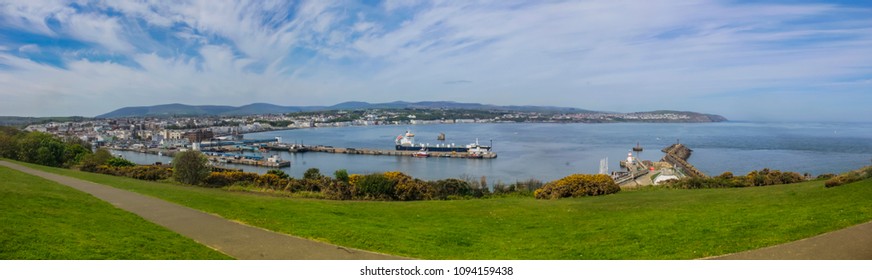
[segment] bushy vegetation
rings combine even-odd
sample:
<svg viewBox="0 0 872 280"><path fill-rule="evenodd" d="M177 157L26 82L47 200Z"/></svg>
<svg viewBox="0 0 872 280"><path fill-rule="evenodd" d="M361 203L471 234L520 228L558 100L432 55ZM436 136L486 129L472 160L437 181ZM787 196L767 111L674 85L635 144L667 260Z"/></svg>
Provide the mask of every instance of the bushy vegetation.
<svg viewBox="0 0 872 280"><path fill-rule="evenodd" d="M270 171L263 175L247 172L212 172L202 181L201 186L213 188L227 187L232 190L237 190L276 193L289 196L332 199L337 200L371 200L394 201L433 200L479 198L493 195L488 189L466 181L457 179L447 179L435 181L426 181L418 179L397 171L367 174L349 174L344 170L339 170L334 173L335 178L323 175L317 168L308 169L301 179L292 178L282 171L278 170ZM509 193L508 188L503 188L499 193Z"/></svg>
<svg viewBox="0 0 872 280"><path fill-rule="evenodd" d="M866 179L872 178L872 166L866 166L866 167L829 178L825 183L825 187L829 188L851 183Z"/></svg>
<svg viewBox="0 0 872 280"><path fill-rule="evenodd" d="M96 172L98 167L102 165L106 165L109 160L113 158L111 154L108 150L101 148L91 154L85 155L82 160L79 166L79 170L90 172Z"/></svg>
<svg viewBox="0 0 872 280"><path fill-rule="evenodd" d="M139 165L131 166L121 166L99 165L91 172L119 176L120 176L143 180L154 181L166 180L172 177L174 170L168 167L160 166Z"/></svg>
<svg viewBox="0 0 872 280"><path fill-rule="evenodd" d="M179 152L174 156L173 165L173 178L178 182L186 184L195 185L199 184L205 180L207 176L209 176L211 168L208 164L208 158L198 151L190 150L189 151Z"/></svg>
<svg viewBox="0 0 872 280"><path fill-rule="evenodd" d="M15 128L9 127L0 127L0 157L48 166L59 167L70 167L76 165L87 155L91 153L89 144L77 138L72 138L60 139L50 134L38 132L23 132Z"/></svg>
<svg viewBox="0 0 872 280"><path fill-rule="evenodd" d="M608 175L600 174L591 175L587 174L574 174L558 180L547 183L541 188L537 189L534 193L535 197L539 199L554 199L570 197L592 196L610 194L619 192L620 188Z"/></svg>
<svg viewBox="0 0 872 280"><path fill-rule="evenodd" d="M126 159L113 157L109 151L101 148L92 153L89 144L79 139L73 138L62 139L46 133L34 132L24 132L14 128L6 127L0 127L0 157L48 166L59 167L72 167L77 166L80 170L85 171L152 181L169 179L172 174L172 169L156 166L138 166L134 163Z"/></svg>
<svg viewBox="0 0 872 280"><path fill-rule="evenodd" d="M123 158L117 157L112 157L106 161L106 165L113 167L132 167L137 165L133 162Z"/></svg>
<svg viewBox="0 0 872 280"><path fill-rule="evenodd" d="M665 182L664 186L668 188L687 189L735 188L759 186L765 186L796 183L805 181L805 176L795 172L785 172L763 168L765 169L752 171L744 176L736 176L729 172L724 172L723 174L709 178L686 177L678 180L672 180Z"/></svg>
<svg viewBox="0 0 872 280"><path fill-rule="evenodd" d="M449 201L421 201L410 203L354 203L308 199L283 199L204 188L196 188L39 166L30 166L37 169L91 181L156 197L257 227L347 247L424 259L695 259L760 248L805 238L872 220L868 197L872 197L872 179L825 190L823 181L809 181L801 183L760 188L681 190L653 188L648 191L629 191L588 199L564 199L545 201L514 197ZM269 195L319 198L320 193L299 192L295 193L276 192Z"/></svg>

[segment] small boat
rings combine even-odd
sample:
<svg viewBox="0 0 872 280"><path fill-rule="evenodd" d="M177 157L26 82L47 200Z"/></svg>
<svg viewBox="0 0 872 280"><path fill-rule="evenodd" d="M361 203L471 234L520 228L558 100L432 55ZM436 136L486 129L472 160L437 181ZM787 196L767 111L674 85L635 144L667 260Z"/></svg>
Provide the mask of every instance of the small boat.
<svg viewBox="0 0 872 280"><path fill-rule="evenodd" d="M632 150L638 152L643 151L643 149L639 144L637 141L637 146L633 147Z"/></svg>
<svg viewBox="0 0 872 280"><path fill-rule="evenodd" d="M428 157L431 155L425 150L423 149L411 155L414 157Z"/></svg>

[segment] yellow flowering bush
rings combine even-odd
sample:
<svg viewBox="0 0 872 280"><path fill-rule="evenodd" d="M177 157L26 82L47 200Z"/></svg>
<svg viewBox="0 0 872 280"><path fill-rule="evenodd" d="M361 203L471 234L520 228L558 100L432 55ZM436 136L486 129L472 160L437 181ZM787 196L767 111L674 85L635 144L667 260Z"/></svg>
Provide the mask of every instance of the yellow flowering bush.
<svg viewBox="0 0 872 280"><path fill-rule="evenodd" d="M620 187L608 176L603 174L589 175L591 174L574 174L548 183L534 192L535 197L541 199L554 199L568 197L591 196L601 195L615 193L620 191Z"/></svg>

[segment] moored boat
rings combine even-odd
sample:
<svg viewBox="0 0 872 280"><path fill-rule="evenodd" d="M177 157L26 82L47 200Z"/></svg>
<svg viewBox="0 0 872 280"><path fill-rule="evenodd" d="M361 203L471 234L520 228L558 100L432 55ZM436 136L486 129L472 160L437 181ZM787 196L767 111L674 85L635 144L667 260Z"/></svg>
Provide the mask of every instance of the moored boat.
<svg viewBox="0 0 872 280"><path fill-rule="evenodd" d="M430 152L453 152L464 153L468 152L475 153L488 153L492 147L480 145L477 140L473 143L463 146L458 146L453 143L449 144L438 144L434 146L427 144L415 144L414 139L415 135L409 131L405 131L407 132L398 136L395 140L395 149L401 151L410 151L421 150L423 149Z"/></svg>

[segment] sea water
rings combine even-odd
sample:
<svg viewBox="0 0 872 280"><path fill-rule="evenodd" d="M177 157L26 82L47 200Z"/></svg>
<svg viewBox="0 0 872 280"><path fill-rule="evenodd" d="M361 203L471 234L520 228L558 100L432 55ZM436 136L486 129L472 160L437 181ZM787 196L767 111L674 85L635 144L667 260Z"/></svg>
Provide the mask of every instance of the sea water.
<svg viewBox="0 0 872 280"><path fill-rule="evenodd" d="M545 181L557 179L575 173L599 173L601 159L607 158L610 172L620 170L619 164L638 143L644 150L632 155L643 160L659 161L663 156L661 149L678 142L694 150L688 161L706 174L715 175L728 171L738 174L765 168L814 174L839 173L872 164L872 123L783 123L723 122L718 123L614 123L606 124L488 123L419 125L398 126L394 125L297 129L246 134L245 139L262 139L280 136L283 142L310 145L324 145L342 148L364 148L392 150L397 136L409 130L415 134L416 143L467 145L478 140L481 145L493 145L493 151L499 155L496 159L425 158L319 153L315 152L292 154L285 152L271 152L293 162L284 171L299 179L308 168L319 168L322 174L332 175L335 170L345 169L350 173L362 174L397 170L421 179L468 178L477 180L483 176L491 183L501 181L506 183L533 178ZM124 156L138 163L147 164L157 161L168 162L171 158L125 152ZM263 173L270 169L241 165L228 166L254 172ZM446 141L438 141L437 137L441 132L446 135Z"/></svg>

